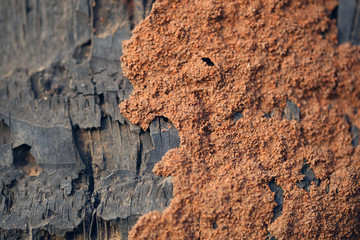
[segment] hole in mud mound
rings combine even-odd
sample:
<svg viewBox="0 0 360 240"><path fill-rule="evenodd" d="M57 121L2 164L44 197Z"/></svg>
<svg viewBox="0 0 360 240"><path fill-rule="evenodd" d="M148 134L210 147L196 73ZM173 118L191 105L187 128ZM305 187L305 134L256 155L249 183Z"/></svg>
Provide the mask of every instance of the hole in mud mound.
<svg viewBox="0 0 360 240"><path fill-rule="evenodd" d="M26 175L33 176L38 176L40 173L42 169L40 168L32 154L30 152L31 147L26 144L23 144L13 149L13 164L15 168L19 169L24 172L25 172Z"/></svg>
<svg viewBox="0 0 360 240"><path fill-rule="evenodd" d="M210 58L202 58L203 63L204 62L209 66L215 66L215 65L211 60Z"/></svg>
<svg viewBox="0 0 360 240"><path fill-rule="evenodd" d="M283 207L283 202L284 198L283 196L284 190L280 187L282 186L277 185L274 178L269 182L269 184L270 190L275 193L275 196L274 196L276 204L278 204L274 207L273 214L274 212L273 220L274 220L279 217L282 213Z"/></svg>
<svg viewBox="0 0 360 240"><path fill-rule="evenodd" d="M268 119L272 118L271 117L271 112L265 113L267 112L263 112L263 116L261 117Z"/></svg>
<svg viewBox="0 0 360 240"><path fill-rule="evenodd" d="M303 164L302 165L301 173L305 175L304 179L298 182L297 185L299 188L303 189L308 192L310 192L310 188L311 182L313 182L318 186L319 186L321 181L315 177L315 175L309 164L307 164L307 160L305 159Z"/></svg>
<svg viewBox="0 0 360 240"><path fill-rule="evenodd" d="M215 229L219 228L218 227L217 223L215 222L212 223L212 228Z"/></svg>
<svg viewBox="0 0 360 240"><path fill-rule="evenodd" d="M0 146L3 145L4 145L11 142L11 135L10 128L4 121L3 119L1 122L0 120Z"/></svg>
<svg viewBox="0 0 360 240"><path fill-rule="evenodd" d="M236 112L233 117L235 124L239 119L243 118L243 115L242 111L238 111L240 112Z"/></svg>

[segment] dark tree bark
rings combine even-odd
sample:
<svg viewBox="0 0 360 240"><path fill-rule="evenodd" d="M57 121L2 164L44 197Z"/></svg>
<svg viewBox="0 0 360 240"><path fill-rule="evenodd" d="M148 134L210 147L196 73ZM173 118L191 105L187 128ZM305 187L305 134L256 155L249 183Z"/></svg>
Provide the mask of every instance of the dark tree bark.
<svg viewBox="0 0 360 240"><path fill-rule="evenodd" d="M0 156L1 171L0 184L0 220L0 239L36 239L57 237L91 239L105 239L117 234L126 240L128 231L140 216L151 211L164 209L170 202L172 195L171 178L162 178L152 174L152 169L168 149L179 146L179 138L176 129L163 118L158 118L152 123L149 131L144 131L120 115L118 104L132 92L132 85L123 77L120 62L122 51L122 41L130 38L132 28L149 13L153 1L93 1L89 0L67 1L40 1L36 0L22 1L2 0L0 19Z"/></svg>

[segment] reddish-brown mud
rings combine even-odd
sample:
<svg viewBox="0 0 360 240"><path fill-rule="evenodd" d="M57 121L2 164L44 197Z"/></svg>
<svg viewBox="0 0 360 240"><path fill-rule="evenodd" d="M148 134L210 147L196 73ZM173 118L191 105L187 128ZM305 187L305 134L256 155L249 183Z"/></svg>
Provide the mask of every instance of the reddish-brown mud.
<svg viewBox="0 0 360 240"><path fill-rule="evenodd" d="M269 0L258 1L242 0L225 1L217 0L161 0L156 2L150 15L134 29L132 39L125 43L122 64L125 75L134 84L134 91L129 100L123 102L120 106L122 113L134 123L140 124L145 130L156 116L165 116L178 128L181 139L181 147L169 151L155 167L154 172L162 176L173 176L174 196L170 206L162 212L153 212L141 217L130 233L131 239L264 239L270 234L278 239L328 239L359 238L360 210L360 147L352 146L351 126L360 126L360 67L360 48L347 44L338 46L336 22L329 17L337 2L326 0L307 0L291 1ZM319 185L312 182L309 193L296 185L305 177L301 172L305 158L320 181ZM283 213L273 221L273 212L276 202L268 184L273 179L284 191ZM301 110L301 122L282 117L287 100L297 103ZM244 117L235 122L232 116L241 110ZM273 117L265 118L264 113L270 113Z"/></svg>

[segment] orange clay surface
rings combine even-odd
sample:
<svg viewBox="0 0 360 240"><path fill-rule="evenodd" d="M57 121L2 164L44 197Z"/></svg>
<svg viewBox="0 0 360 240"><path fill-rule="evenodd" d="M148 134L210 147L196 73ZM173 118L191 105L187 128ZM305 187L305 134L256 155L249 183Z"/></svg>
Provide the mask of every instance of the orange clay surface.
<svg viewBox="0 0 360 240"><path fill-rule="evenodd" d="M269 234L279 239L359 239L360 205L360 147L354 147L349 129L352 125L360 126L360 62L360 48L346 44L338 46L336 21L329 17L337 2L330 0L298 0L294 1L266 0L261 1L231 0L160 0L155 3L149 16L134 29L132 38L124 44L124 55L121 60L125 76L130 79L135 88L131 97L120 105L121 112L134 123L146 130L155 116L165 116L178 128L181 139L180 147L169 151L153 170L158 176L173 176L174 197L170 205L162 212L152 212L141 217L130 233L130 239L266 239ZM320 185L312 184L309 192L296 186L304 177L301 170L305 158L317 177L321 181ZM273 179L285 191L282 215L273 221L273 212L276 202L268 184ZM297 103L301 110L301 122L282 117L287 100ZM244 117L235 122L232 116L241 110ZM201 58L209 58L215 66L210 66ZM265 118L263 113L270 113L273 117Z"/></svg>

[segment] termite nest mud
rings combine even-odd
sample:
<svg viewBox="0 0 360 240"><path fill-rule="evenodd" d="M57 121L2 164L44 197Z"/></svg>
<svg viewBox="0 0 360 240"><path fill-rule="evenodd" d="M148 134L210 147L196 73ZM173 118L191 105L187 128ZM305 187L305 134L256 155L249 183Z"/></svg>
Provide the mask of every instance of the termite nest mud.
<svg viewBox="0 0 360 240"><path fill-rule="evenodd" d="M269 236L279 239L328 239L359 238L359 223L360 191L359 186L360 154L357 128L360 124L359 114L356 110L360 108L360 48L349 44L338 45L336 22L332 17L337 2L321 0L282 1L278 0L248 1L192 0L185 1L163 0L155 3L149 16L134 29L132 38L124 44L122 63L125 75L135 85L131 98L120 105L123 115L146 130L154 117L163 116L169 119L178 130L181 140L180 147L169 151L155 167L153 172L162 176L173 176L174 197L170 205L162 212L153 212L141 217L130 233L131 239L264 239Z"/></svg>

